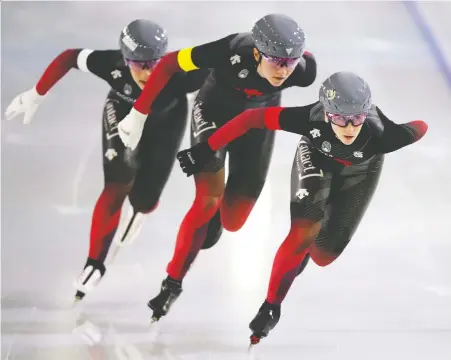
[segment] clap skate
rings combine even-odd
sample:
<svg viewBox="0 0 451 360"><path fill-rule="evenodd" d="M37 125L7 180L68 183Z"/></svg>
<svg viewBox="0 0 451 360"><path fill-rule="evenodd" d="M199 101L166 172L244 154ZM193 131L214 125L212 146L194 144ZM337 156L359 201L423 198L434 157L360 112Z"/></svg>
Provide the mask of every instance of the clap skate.
<svg viewBox="0 0 451 360"><path fill-rule="evenodd" d="M181 283L171 279L167 277L162 283L160 292L155 298L151 299L148 303L148 307L153 310L153 314L151 320L152 322L156 322L163 316L167 315L174 301L178 298L182 291Z"/></svg>
<svg viewBox="0 0 451 360"><path fill-rule="evenodd" d="M265 301L260 308L257 314L251 322L249 326L253 333L250 337L251 345L255 345L259 343L262 338L266 337L271 330L276 326L280 318L280 305L276 305L270 304Z"/></svg>
<svg viewBox="0 0 451 360"><path fill-rule="evenodd" d="M83 299L87 293L97 286L100 281L104 275L106 271L105 265L98 260L88 258L86 263L84 269L81 274L74 283L74 287L75 287L77 291L75 296L74 305Z"/></svg>
<svg viewBox="0 0 451 360"><path fill-rule="evenodd" d="M113 262L116 257L118 252L121 247L130 245L135 241L141 229L144 217L143 213L136 212L131 205L126 214L120 221L117 232L116 236L114 238L114 242L115 246L110 256L109 262Z"/></svg>

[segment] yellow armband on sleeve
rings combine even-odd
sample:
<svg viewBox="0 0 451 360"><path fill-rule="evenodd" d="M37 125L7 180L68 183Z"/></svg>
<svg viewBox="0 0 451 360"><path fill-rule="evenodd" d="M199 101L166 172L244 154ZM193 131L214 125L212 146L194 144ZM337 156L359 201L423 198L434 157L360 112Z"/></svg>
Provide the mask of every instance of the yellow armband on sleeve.
<svg viewBox="0 0 451 360"><path fill-rule="evenodd" d="M190 48L186 48L179 51L177 57L178 63L181 69L187 72L190 71L199 69L193 62L191 57L191 53L193 48L192 47Z"/></svg>

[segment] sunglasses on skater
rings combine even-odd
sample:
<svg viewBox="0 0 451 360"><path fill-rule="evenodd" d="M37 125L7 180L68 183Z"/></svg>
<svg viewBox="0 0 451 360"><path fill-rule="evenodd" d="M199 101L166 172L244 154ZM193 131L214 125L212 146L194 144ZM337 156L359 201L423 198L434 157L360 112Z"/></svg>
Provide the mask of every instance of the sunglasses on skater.
<svg viewBox="0 0 451 360"><path fill-rule="evenodd" d="M125 61L126 65L131 67L137 70L144 70L149 69L153 70L156 66L160 60L161 59L157 59L145 61L140 61L125 59Z"/></svg>
<svg viewBox="0 0 451 360"><path fill-rule="evenodd" d="M326 112L326 115L331 122L336 125L340 127L345 127L351 122L353 126L357 127L358 126L362 125L367 117L368 113L364 113L353 115L348 116L336 114L334 114Z"/></svg>
<svg viewBox="0 0 451 360"><path fill-rule="evenodd" d="M300 60L300 57L296 58L286 58L271 56L261 53L260 53L262 57L263 58L270 64L276 67L280 67L285 66L290 69L294 67L299 64Z"/></svg>

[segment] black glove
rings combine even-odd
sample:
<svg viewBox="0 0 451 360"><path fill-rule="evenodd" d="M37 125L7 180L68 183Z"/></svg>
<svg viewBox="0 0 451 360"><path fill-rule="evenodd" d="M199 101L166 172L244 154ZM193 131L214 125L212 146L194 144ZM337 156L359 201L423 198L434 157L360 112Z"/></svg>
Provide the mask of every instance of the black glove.
<svg viewBox="0 0 451 360"><path fill-rule="evenodd" d="M214 156L215 152L209 146L207 142L201 142L186 150L183 150L177 153L177 158L184 173L186 173L188 177L201 171L204 167L207 162Z"/></svg>

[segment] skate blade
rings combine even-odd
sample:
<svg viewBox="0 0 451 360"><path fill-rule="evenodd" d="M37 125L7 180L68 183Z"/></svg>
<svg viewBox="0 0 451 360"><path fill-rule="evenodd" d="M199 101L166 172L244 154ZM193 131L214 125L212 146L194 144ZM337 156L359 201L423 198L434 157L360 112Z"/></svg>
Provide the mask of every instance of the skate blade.
<svg viewBox="0 0 451 360"><path fill-rule="evenodd" d="M77 305L81 302L82 298L80 297L75 297L75 299L73 300L71 308L73 308L77 307Z"/></svg>
<svg viewBox="0 0 451 360"><path fill-rule="evenodd" d="M248 357L247 355L248 360L255 360L256 358L255 349L255 345L250 344L248 348L248 353L247 351Z"/></svg>
<svg viewBox="0 0 451 360"><path fill-rule="evenodd" d="M120 249L121 249L121 246L116 245L116 246L113 250L111 258L111 262L113 262L116 258L118 254Z"/></svg>
<svg viewBox="0 0 451 360"><path fill-rule="evenodd" d="M133 212L133 213L124 229L121 223L118 229L123 235L119 238L115 238L114 241L115 245L120 248L125 246L129 246L134 243L136 239L139 234L142 223L140 223L140 218L144 215L140 213ZM138 223L135 222L135 220L138 216Z"/></svg>
<svg viewBox="0 0 451 360"><path fill-rule="evenodd" d="M152 347L153 346L157 345L158 341L161 331L161 324L156 321L155 322L151 321L148 325L148 330L146 338L146 343Z"/></svg>
<svg viewBox="0 0 451 360"><path fill-rule="evenodd" d="M161 318L161 316L159 316L153 315L151 318L150 322L151 324L154 323L158 322Z"/></svg>
<svg viewBox="0 0 451 360"><path fill-rule="evenodd" d="M154 323L159 321L164 315L164 314L153 306L151 306L151 302L149 301L147 305L148 308L152 311L152 315L150 321L150 323Z"/></svg>

